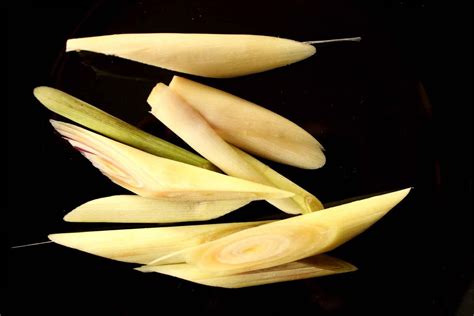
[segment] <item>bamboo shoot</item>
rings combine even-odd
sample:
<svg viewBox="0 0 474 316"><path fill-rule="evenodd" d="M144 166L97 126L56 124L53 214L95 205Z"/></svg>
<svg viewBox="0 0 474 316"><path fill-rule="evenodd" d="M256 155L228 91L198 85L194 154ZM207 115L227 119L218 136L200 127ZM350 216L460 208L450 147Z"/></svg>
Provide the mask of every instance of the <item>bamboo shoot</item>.
<svg viewBox="0 0 474 316"><path fill-rule="evenodd" d="M73 210L64 217L64 221L75 222L103 222L126 223L171 223L209 220L223 216L247 204L251 201L245 200L187 201L182 199L146 198L135 195L117 195L93 200L79 206Z"/></svg>
<svg viewBox="0 0 474 316"><path fill-rule="evenodd" d="M172 33L157 33L153 34L122 34L70 39L66 42L66 52L84 50L123 58L150 65L181 72L205 77L220 78L227 78L241 76L265 71L294 63L312 56L317 51L314 46L296 41L282 38L256 35L224 34L194 34Z"/></svg>
<svg viewBox="0 0 474 316"><path fill-rule="evenodd" d="M170 89L177 93L190 105L198 111L224 140L255 155L278 162L306 169L316 169L321 167L326 163L322 145L309 133L291 121L261 106L220 90L181 77L175 76L169 85Z"/></svg>
<svg viewBox="0 0 474 316"><path fill-rule="evenodd" d="M282 282L291 281L355 271L356 267L344 261L325 255L320 255L270 268L252 271L233 275L221 276L199 270L196 266L184 263L155 266L145 266L135 269L142 272L157 272L163 274L168 275L204 285L227 288L240 288Z"/></svg>
<svg viewBox="0 0 474 316"><path fill-rule="evenodd" d="M198 269L220 275L228 275L268 268L288 263L329 251L351 239L364 231L380 219L409 193L410 188L381 195L326 209L321 211L303 215L244 230L197 247L187 249L153 260L150 265L160 264L161 260L170 260L189 263L195 265Z"/></svg>
<svg viewBox="0 0 474 316"><path fill-rule="evenodd" d="M115 230L52 234L48 236L50 240L58 244L99 256L111 259L125 262L145 264L158 257L190 247L196 246L244 229L264 224L269 222L257 222L201 225L166 227ZM162 262L166 264L174 263L176 261L171 260Z"/></svg>
<svg viewBox="0 0 474 316"><path fill-rule="evenodd" d="M97 168L107 177L117 184L143 197L157 198L174 198L192 201L215 200L250 200L272 198L285 198L293 195L292 193L256 183L228 176L215 172L149 154L73 125L52 120L51 122L54 127L71 145L77 149Z"/></svg>
<svg viewBox="0 0 474 316"><path fill-rule="evenodd" d="M103 135L125 144L155 155L193 165L215 171L217 170L212 164L201 157L184 149L143 131L91 105L68 94L56 89L48 87L36 87L33 92L35 97L48 109L79 124L91 129Z"/></svg>
<svg viewBox="0 0 474 316"><path fill-rule="evenodd" d="M164 84L159 83L149 95L148 102L152 108L152 114L156 117L199 153L229 175L266 185L275 186L293 192L296 196L289 199L268 200L270 203L285 212L292 214L300 214L322 209L322 204L312 195L277 173L269 168L243 152L234 148L223 140L211 127L200 114ZM277 177L283 181L271 181ZM261 171L267 171L266 175Z"/></svg>

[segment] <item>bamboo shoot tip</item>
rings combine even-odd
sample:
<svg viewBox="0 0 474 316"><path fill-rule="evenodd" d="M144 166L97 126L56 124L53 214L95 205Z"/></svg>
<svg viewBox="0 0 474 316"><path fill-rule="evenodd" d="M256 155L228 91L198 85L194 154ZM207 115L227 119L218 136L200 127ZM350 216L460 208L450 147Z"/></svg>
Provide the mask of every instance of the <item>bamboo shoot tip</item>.
<svg viewBox="0 0 474 316"><path fill-rule="evenodd" d="M58 241L58 236L61 234L50 234L46 237L48 237L48 239L55 243L61 244Z"/></svg>
<svg viewBox="0 0 474 316"><path fill-rule="evenodd" d="M403 195L402 199L406 197L411 191L411 190L415 188L413 187L409 187L398 191L401 195Z"/></svg>
<svg viewBox="0 0 474 316"><path fill-rule="evenodd" d="M352 272L360 270L354 265L350 263L348 263L346 262L347 265L346 266L345 272Z"/></svg>
<svg viewBox="0 0 474 316"><path fill-rule="evenodd" d="M69 222L77 222L77 216L76 218L75 213L76 212L72 211L68 213L63 217L63 219L64 221Z"/></svg>
<svg viewBox="0 0 474 316"><path fill-rule="evenodd" d="M50 123L56 130L62 126L62 124L64 124L63 122L52 119L49 120Z"/></svg>
<svg viewBox="0 0 474 316"><path fill-rule="evenodd" d="M134 268L134 270L145 273L151 272L153 271L149 269L151 268L145 265L143 266L142 266Z"/></svg>

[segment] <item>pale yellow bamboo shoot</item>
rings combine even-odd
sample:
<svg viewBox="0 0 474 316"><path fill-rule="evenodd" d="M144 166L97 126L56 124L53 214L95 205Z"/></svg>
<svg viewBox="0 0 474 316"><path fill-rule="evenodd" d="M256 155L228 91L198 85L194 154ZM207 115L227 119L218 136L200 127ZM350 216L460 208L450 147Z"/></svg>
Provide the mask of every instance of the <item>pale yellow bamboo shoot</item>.
<svg viewBox="0 0 474 316"><path fill-rule="evenodd" d="M292 214L299 214L322 209L322 205L315 197L298 186L248 155L230 145L220 137L200 114L164 84L159 83L149 95L148 102L152 108L151 113L200 154L229 175L267 185L274 186L295 193L295 197L285 199L269 200L270 203L285 212Z"/></svg>
<svg viewBox="0 0 474 316"><path fill-rule="evenodd" d="M145 197L156 198L182 198L191 201L216 200L249 200L273 198L285 198L293 195L292 193L256 183L228 176L204 169L167 159L155 156L137 149L120 143L73 125L52 120L53 127L87 158L97 168L114 182L135 193Z"/></svg>
<svg viewBox="0 0 474 316"><path fill-rule="evenodd" d="M355 271L356 267L344 261L325 255L320 255L270 268L252 271L233 275L221 276L208 272L201 271L194 265L185 263L154 266L143 266L136 269L142 272L155 272L175 277L197 283L210 286L228 288L240 288L282 282L298 280L324 276Z"/></svg>
<svg viewBox="0 0 474 316"><path fill-rule="evenodd" d="M104 222L127 223L174 223L179 222L202 221L213 219L227 214L249 203L249 200L243 200L189 201L182 197L180 199L152 198L147 198L136 195L118 195L92 200L77 207L65 216L64 220L71 222Z"/></svg>
<svg viewBox="0 0 474 316"><path fill-rule="evenodd" d="M222 34L194 34L172 33L157 33L153 34L121 34L72 39L67 41L66 51L78 51L82 50L111 55L158 67L205 77L226 78L261 72L290 64L312 56L316 51L314 46L296 41L282 38L256 35Z"/></svg>
<svg viewBox="0 0 474 316"><path fill-rule="evenodd" d="M58 244L99 256L111 259L125 262L145 264L158 257L167 255L167 254L214 240L238 231L244 229L264 224L269 222L258 222L218 224L167 227L113 230L54 234L49 235L48 238ZM170 260L168 262L164 261L164 264L174 263L176 261Z"/></svg>
<svg viewBox="0 0 474 316"><path fill-rule="evenodd" d="M159 264L162 259L179 261L183 261L194 265L201 270L220 275L229 275L277 266L326 252L335 248L361 233L380 219L409 193L410 189L402 190L369 198L341 205L316 212L299 216L244 230L197 247L187 249L154 260L150 265Z"/></svg>
<svg viewBox="0 0 474 316"><path fill-rule="evenodd" d="M325 157L320 144L312 135L291 121L261 106L220 90L181 77L175 76L169 85L170 89L178 94L190 105L197 110L224 140L255 155L278 162L306 169L314 169L322 167L325 163Z"/></svg>

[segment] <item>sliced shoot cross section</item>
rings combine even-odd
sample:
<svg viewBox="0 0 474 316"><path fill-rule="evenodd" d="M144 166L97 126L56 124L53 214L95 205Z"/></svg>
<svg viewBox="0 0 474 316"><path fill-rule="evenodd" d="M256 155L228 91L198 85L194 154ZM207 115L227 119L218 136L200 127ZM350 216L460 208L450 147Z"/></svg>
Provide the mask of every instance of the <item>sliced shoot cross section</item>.
<svg viewBox="0 0 474 316"><path fill-rule="evenodd" d="M256 222L200 225L167 227L113 230L69 233L49 234L49 239L58 244L99 256L115 260L132 263L146 264L158 257L167 255L176 251L191 247L217 239L244 229L268 223L268 221ZM170 260L165 264L173 263L176 261Z"/></svg>
<svg viewBox="0 0 474 316"><path fill-rule="evenodd" d="M180 261L192 264L201 270L220 275L229 275L278 266L329 251L351 239L364 231L380 219L409 193L410 188L381 195L326 209L321 211L303 215L244 230L197 247L188 249L154 260L150 265L160 264L161 260L171 260Z"/></svg>

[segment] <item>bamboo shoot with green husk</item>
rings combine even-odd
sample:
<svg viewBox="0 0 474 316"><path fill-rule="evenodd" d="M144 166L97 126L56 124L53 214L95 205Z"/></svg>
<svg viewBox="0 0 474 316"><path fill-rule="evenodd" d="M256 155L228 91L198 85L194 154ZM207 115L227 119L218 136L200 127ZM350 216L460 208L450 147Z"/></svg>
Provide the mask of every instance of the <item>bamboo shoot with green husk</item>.
<svg viewBox="0 0 474 316"><path fill-rule="evenodd" d="M217 170L212 164L201 157L155 136L145 132L85 102L54 88L46 87L36 87L33 92L35 97L46 107L50 110L79 124L91 129L101 134L125 144L155 155L193 165L211 170Z"/></svg>
<svg viewBox="0 0 474 316"><path fill-rule="evenodd" d="M294 63L312 56L316 51L315 47L309 44L287 39L269 36L228 34L193 34L171 33L157 33L153 34L121 34L72 39L67 40L66 51L78 51L82 50L116 56L154 66L205 77L220 78L228 78L261 72Z"/></svg>
<svg viewBox="0 0 474 316"><path fill-rule="evenodd" d="M97 168L106 176L117 184L131 191L144 197L172 198L190 201L217 200L249 200L275 198L285 198L293 195L292 193L256 183L228 176L211 171L175 161L155 156L132 147L120 143L73 125L56 121L51 121L54 127L71 145L77 149Z"/></svg>
<svg viewBox="0 0 474 316"><path fill-rule="evenodd" d="M240 288L281 282L298 280L335 274L356 271L356 267L344 261L325 255L320 255L270 268L231 275L221 276L199 270L195 265L183 263L154 266L143 266L136 269L142 272L157 272L163 274L168 275L204 285L227 288Z"/></svg>
<svg viewBox="0 0 474 316"><path fill-rule="evenodd" d="M219 168L229 175L267 185L285 184L280 188L295 193L298 198L269 200L270 203L285 212L292 214L296 214L305 213L321 209L322 205L314 196L300 188L297 185L286 179L286 182L281 181L277 183L262 173L260 164L253 158L247 158L245 153L236 150L221 138L198 112L190 106L178 95L172 92L170 88L160 82L150 94L148 98L148 102L152 108L151 113L199 153ZM275 171L266 173L275 177L279 176Z"/></svg>
<svg viewBox="0 0 474 316"><path fill-rule="evenodd" d="M99 256L111 259L125 262L145 264L156 258L167 254L214 240L244 229L268 223L268 221L256 222L184 226L151 228L131 229L69 233L52 234L48 236L50 240L58 244ZM167 262L164 261L165 264L175 263L171 260Z"/></svg>
<svg viewBox="0 0 474 316"><path fill-rule="evenodd" d="M117 195L93 200L83 204L73 210L64 217L64 221L75 222L104 222L127 223L170 223L194 221L203 221L213 219L227 214L251 202L247 200L185 201L187 200L147 198L135 195Z"/></svg>
<svg viewBox="0 0 474 316"><path fill-rule="evenodd" d="M229 275L278 266L329 251L344 243L364 231L380 219L409 193L410 189L406 189L381 195L330 208L317 212L302 215L238 232L200 246L183 250L154 260L150 265L158 265L163 260L180 261L195 265L198 269L220 275Z"/></svg>
<svg viewBox="0 0 474 316"><path fill-rule="evenodd" d="M190 105L197 110L224 140L255 155L278 162L306 169L314 169L322 167L325 163L325 157L320 144L313 136L291 121L267 109L228 93L175 75L169 85L170 89L177 93Z"/></svg>

